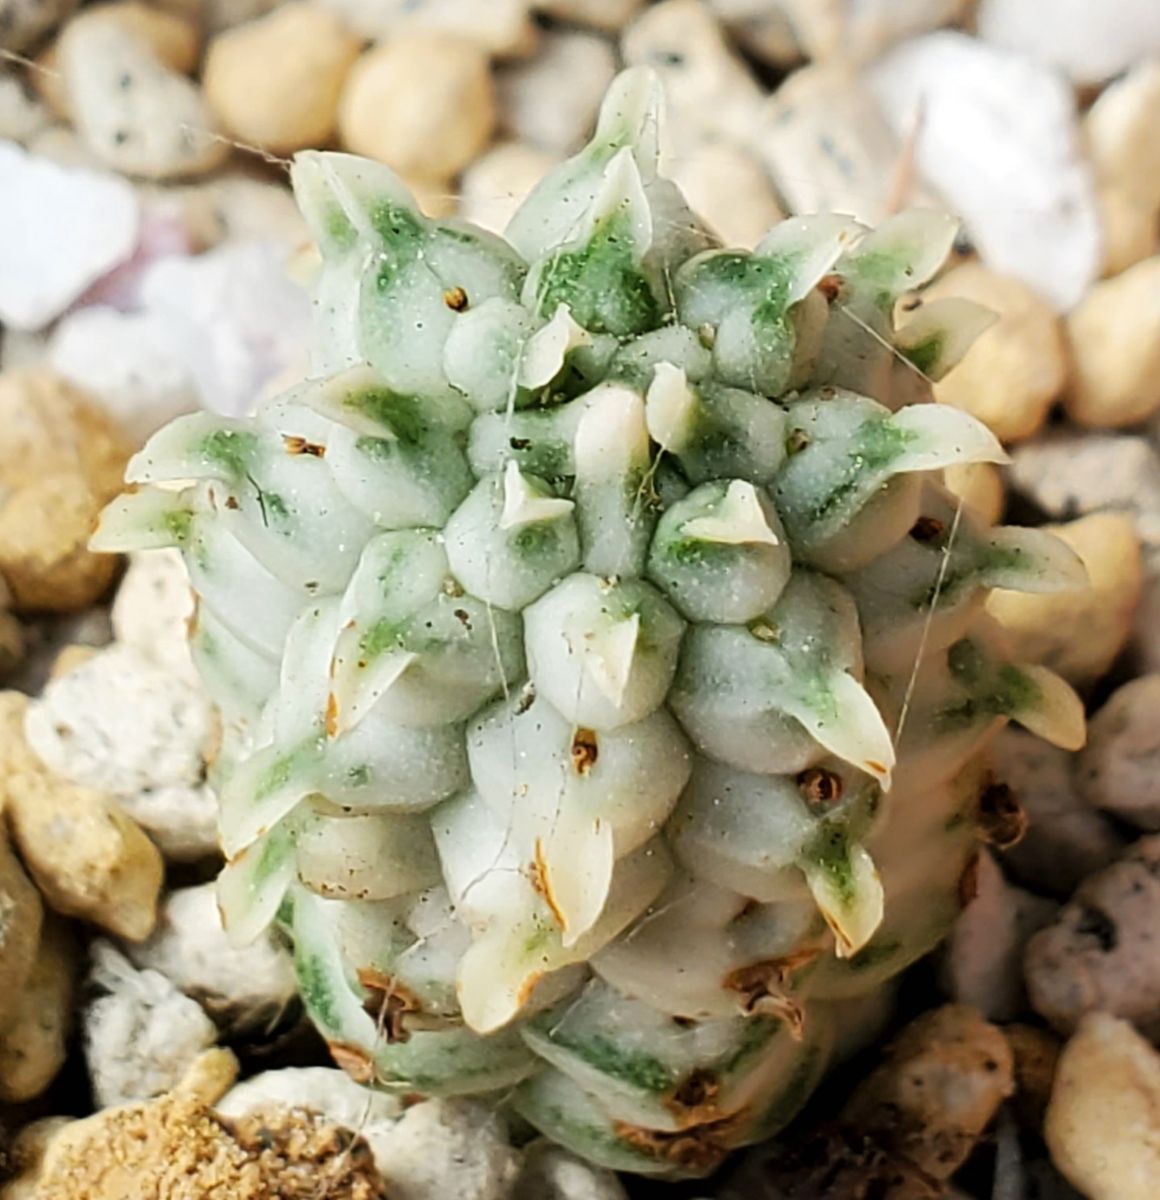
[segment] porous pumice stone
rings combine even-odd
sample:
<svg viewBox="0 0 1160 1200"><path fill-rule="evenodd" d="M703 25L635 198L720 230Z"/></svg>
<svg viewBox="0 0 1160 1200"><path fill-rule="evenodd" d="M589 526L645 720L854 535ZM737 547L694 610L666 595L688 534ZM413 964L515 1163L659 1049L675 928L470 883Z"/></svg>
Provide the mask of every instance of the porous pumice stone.
<svg viewBox="0 0 1160 1200"><path fill-rule="evenodd" d="M940 482L943 468L1005 458L993 435L968 413L933 403L900 404L898 362L943 377L986 321L968 300L931 301L896 330L895 301L935 275L955 238L955 222L936 211L905 211L873 231L839 216L800 217L775 225L753 251L723 250L656 168L660 88L648 69L632 68L611 85L592 144L545 176L499 237L459 221L427 219L390 169L353 156L306 151L294 163L295 193L321 251L311 376L242 420L191 414L155 435L128 468L133 490L106 510L95 543L107 549L178 546L198 598L191 651L223 719L214 773L226 859L217 894L230 935L242 940L277 922L292 941L301 997L340 1064L366 1085L410 1094L495 1096L548 1137L602 1166L667 1177L706 1174L733 1148L773 1133L794 1115L826 1070L845 1001L870 994L940 940L957 914L981 836L1001 841L1007 821L979 752L1008 719L1071 749L1084 740L1082 708L1070 688L1042 667L1012 662L981 604L989 587L1051 591L1083 583L1077 556L1046 533L982 525Z"/></svg>

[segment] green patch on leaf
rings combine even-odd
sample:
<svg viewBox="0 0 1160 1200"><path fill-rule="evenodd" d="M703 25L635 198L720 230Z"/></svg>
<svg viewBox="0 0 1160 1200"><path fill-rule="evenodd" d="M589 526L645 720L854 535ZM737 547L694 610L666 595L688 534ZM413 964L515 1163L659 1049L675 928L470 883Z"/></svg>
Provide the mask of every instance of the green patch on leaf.
<svg viewBox="0 0 1160 1200"><path fill-rule="evenodd" d="M204 437L197 447L206 459L222 468L235 478L241 478L247 474L249 461L256 449L257 437L252 432L227 429L220 429L212 432Z"/></svg>

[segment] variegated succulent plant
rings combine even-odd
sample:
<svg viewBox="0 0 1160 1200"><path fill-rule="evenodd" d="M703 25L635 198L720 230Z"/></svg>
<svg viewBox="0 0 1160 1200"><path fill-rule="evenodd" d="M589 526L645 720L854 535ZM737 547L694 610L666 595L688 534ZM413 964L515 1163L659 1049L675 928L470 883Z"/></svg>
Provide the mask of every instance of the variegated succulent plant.
<svg viewBox="0 0 1160 1200"><path fill-rule="evenodd" d="M951 250L956 223L935 211L904 211L872 231L842 216L801 216L776 225L754 250L722 249L657 168L658 84L636 69L614 82L590 146L546 176L500 238L454 220L430 220L386 167L342 154L302 153L293 168L295 190L320 250L311 377L240 420L188 415L157 434L130 464L131 491L107 510L95 542L106 549L180 546L199 600L192 650L226 728L217 772L225 866L219 896L231 932L242 939L277 921L292 939L303 1002L341 1063L369 1085L425 1094L488 1094L578 1153L618 1169L670 1176L707 1172L731 1149L781 1128L821 1078L851 1006L938 943L960 906L960 883L992 818L983 746L1010 719L1068 747L1083 739L1082 708L1067 686L1042 668L1011 663L981 606L987 589L1069 587L1083 571L1067 547L1036 530L984 528L940 483L943 467L1004 458L992 434L963 411L932 403L928 381L950 369L988 317L964 301L922 302L920 290Z"/></svg>

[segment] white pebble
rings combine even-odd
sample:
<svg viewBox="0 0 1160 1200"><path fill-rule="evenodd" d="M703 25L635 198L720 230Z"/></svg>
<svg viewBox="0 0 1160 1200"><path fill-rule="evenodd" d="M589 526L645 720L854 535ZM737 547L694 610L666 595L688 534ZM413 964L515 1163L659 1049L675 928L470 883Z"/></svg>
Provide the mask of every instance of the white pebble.
<svg viewBox="0 0 1160 1200"><path fill-rule="evenodd" d="M93 944L90 982L104 991L82 1013L85 1054L98 1107L103 1108L155 1096L176 1086L198 1055L216 1042L217 1028L197 1003L181 993L165 977L154 971L138 972L113 946L101 940Z"/></svg>
<svg viewBox="0 0 1160 1200"><path fill-rule="evenodd" d="M1022 953L1028 937L1051 920L1057 908L1053 902L1008 884L991 855L985 852L979 855L975 894L954 925L943 955L943 981L952 1000L978 1009L989 1021L1013 1020L1027 1007L1021 968Z"/></svg>
<svg viewBox="0 0 1160 1200"><path fill-rule="evenodd" d="M125 173L159 180L203 173L224 161L229 148L213 134L212 122L198 86L160 61L143 39L110 21L83 21L67 27L58 44L58 59L68 102L82 141L108 165Z"/></svg>
<svg viewBox="0 0 1160 1200"><path fill-rule="evenodd" d="M369 1145L381 1172L388 1162L384 1152L388 1144L387 1135L403 1111L402 1099L390 1093L371 1090L355 1082L341 1069L323 1067L277 1069L260 1073L235 1085L214 1107L223 1116L234 1118L278 1108L302 1109L319 1115L335 1125L357 1131Z"/></svg>
<svg viewBox="0 0 1160 1200"><path fill-rule="evenodd" d="M269 933L243 946L233 945L223 930L216 897L216 884L211 883L173 890L164 900L154 932L147 941L128 947L128 953L137 968L157 970L183 992L195 1000L224 1028L235 1032L273 1024L296 993L296 983L289 951Z"/></svg>
<svg viewBox="0 0 1160 1200"><path fill-rule="evenodd" d="M558 1145L539 1139L525 1149L523 1165L510 1200L626 1200L625 1190L612 1171L589 1164Z"/></svg>
<svg viewBox="0 0 1160 1200"><path fill-rule="evenodd" d="M1050 516L1057 519L1107 510L1128 512L1134 517L1137 531L1147 551L1160 548L1160 457L1145 438L1133 435L1107 434L1063 430L1016 447L1012 452L1011 485L1030 496Z"/></svg>
<svg viewBox="0 0 1160 1200"><path fill-rule="evenodd" d="M559 160L558 156L521 142L503 142L489 149L468 167L461 178L459 213L461 217L493 232L502 233L511 217L530 191Z"/></svg>
<svg viewBox="0 0 1160 1200"><path fill-rule="evenodd" d="M472 1101L435 1099L413 1106L384 1137L381 1152L376 1154L391 1200L506 1200L519 1170L519 1154L510 1144L501 1120L485 1106Z"/></svg>
<svg viewBox="0 0 1160 1200"><path fill-rule="evenodd" d="M500 126L506 133L550 153L569 154L578 149L593 128L601 100L618 67L611 43L595 34L574 31L559 31L543 35L536 57L498 72L496 82Z"/></svg>
<svg viewBox="0 0 1160 1200"><path fill-rule="evenodd" d="M862 77L840 63L808 66L790 75L764 105L752 148L767 168L781 195L794 213L829 212L847 213L871 225L880 221L899 198L899 181L904 156L902 142L888 126ZM909 187L903 197L907 203L944 208L929 191Z"/></svg>
<svg viewBox="0 0 1160 1200"><path fill-rule="evenodd" d="M300 377L306 374L306 354L311 306L307 295L287 274L287 246L275 241L243 240L228 242L195 258L173 257L157 261L147 268L141 283L142 306L164 317L180 330L204 407L230 415L247 413L268 381L294 367Z"/></svg>
<svg viewBox="0 0 1160 1200"><path fill-rule="evenodd" d="M1099 218L1091 169L1083 157L1071 88L1052 69L959 33L944 31L905 42L872 67L866 76L895 132L902 138L916 130L915 162L919 171L962 218L985 263L994 270L1021 278L1064 311L1076 303L1099 272L1101 257Z"/></svg>
<svg viewBox="0 0 1160 1200"><path fill-rule="evenodd" d="M112 605L111 616L113 635L119 642L136 647L176 674L183 675L193 681L197 678L188 646L187 623L193 612L193 595L186 567L179 551L170 549L137 552L129 557L129 564Z"/></svg>
<svg viewBox="0 0 1160 1200"><path fill-rule="evenodd" d="M69 312L54 330L48 348L48 359L53 368L97 398L135 445L139 444L175 416L198 409L200 397L179 329L163 317L152 313L125 313L109 306L93 305Z"/></svg>
<svg viewBox="0 0 1160 1200"><path fill-rule="evenodd" d="M1089 803L1148 831L1160 832L1160 674L1150 674L1135 679L1116 690L1090 721L1088 743L1078 759L1078 781L1081 792Z"/></svg>
<svg viewBox="0 0 1160 1200"><path fill-rule="evenodd" d="M18 330L36 331L54 320L96 280L132 255L140 227L140 205L127 182L109 174L78 167L64 167L25 152L13 142L1 141L0 150L0 263L0 323Z"/></svg>
<svg viewBox="0 0 1160 1200"><path fill-rule="evenodd" d="M1106 80L1142 58L1160 51L1160 6L1153 0L1054 0L981 0L977 20L978 36L1000 46L1032 56L1064 70L1075 84L1095 84Z"/></svg>
<svg viewBox="0 0 1160 1200"><path fill-rule="evenodd" d="M1126 845L1114 826L1080 796L1075 777L1075 754L1056 747L1010 724L997 734L988 747L996 779L1009 786L1029 822L1025 835L1018 843L1003 850L1000 856L1019 882L1037 891L1062 898L1069 896L1083 879L1116 861Z"/></svg>
<svg viewBox="0 0 1160 1200"><path fill-rule="evenodd" d="M113 645L95 654L69 672L51 681L39 698L31 702L25 722L26 735L35 752L53 771L72 783L108 792L152 835L169 858L190 859L214 852L216 845L215 799L204 782L207 755L212 749L217 727L211 704L201 688L186 675L172 671L131 645Z"/></svg>

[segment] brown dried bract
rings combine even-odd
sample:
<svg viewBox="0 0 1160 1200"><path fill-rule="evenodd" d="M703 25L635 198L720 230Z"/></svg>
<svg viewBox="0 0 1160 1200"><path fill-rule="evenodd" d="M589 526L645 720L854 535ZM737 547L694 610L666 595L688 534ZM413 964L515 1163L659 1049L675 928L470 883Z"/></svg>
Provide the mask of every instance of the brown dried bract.
<svg viewBox="0 0 1160 1200"><path fill-rule="evenodd" d="M717 1101L720 1091L720 1080L712 1070L698 1068L689 1073L674 1089L662 1098L662 1104L675 1118L682 1129L719 1119Z"/></svg>
<svg viewBox="0 0 1160 1200"><path fill-rule="evenodd" d="M747 1111L742 1110L725 1118L704 1123L674 1132L645 1128L621 1121L613 1121L613 1128L618 1137L647 1156L690 1171L707 1173L717 1167L729 1153L734 1143L734 1134L737 1126L743 1123Z"/></svg>
<svg viewBox="0 0 1160 1200"><path fill-rule="evenodd" d="M596 733L590 729L584 728L578 728L573 736L571 750L571 760L573 769L578 775L586 776L597 761L599 753L599 747Z"/></svg>
<svg viewBox="0 0 1160 1200"><path fill-rule="evenodd" d="M292 435L283 435L283 443L287 453L294 456L304 454L320 458L325 456L325 445L309 442L306 438Z"/></svg>
<svg viewBox="0 0 1160 1200"><path fill-rule="evenodd" d="M388 974L371 968L360 968L357 973L358 981L369 994L363 1006L366 1012L373 1018L389 1045L408 1041L411 1035L406 1021L409 1014L423 1013L422 1002L415 994Z"/></svg>
<svg viewBox="0 0 1160 1200"><path fill-rule="evenodd" d="M793 974L814 960L820 952L819 947L807 947L784 957L753 963L730 972L721 982L725 990L738 992L740 1009L746 1015L776 1016L784 1020L795 1038L800 1039L804 1029L804 1012L800 1003L787 994L786 989Z"/></svg>
<svg viewBox="0 0 1160 1200"><path fill-rule="evenodd" d="M844 790L844 783L841 776L835 772L821 767L814 767L801 772L796 780L799 791L807 805L813 811L824 810L839 802Z"/></svg>
<svg viewBox="0 0 1160 1200"><path fill-rule="evenodd" d="M979 833L983 840L1001 849L1008 849L1020 842L1027 831L1029 821L1014 792L1006 783L990 782L983 790L978 800L977 815Z"/></svg>
<svg viewBox="0 0 1160 1200"><path fill-rule="evenodd" d="M372 1081L375 1073L373 1059L365 1050L358 1046L338 1041L327 1041L328 1049L335 1063L352 1078L355 1082L365 1084Z"/></svg>
<svg viewBox="0 0 1160 1200"><path fill-rule="evenodd" d="M945 531L945 527L942 521L934 517L925 515L919 517L909 531L909 536L914 540L922 544L927 544L935 542L941 538Z"/></svg>

